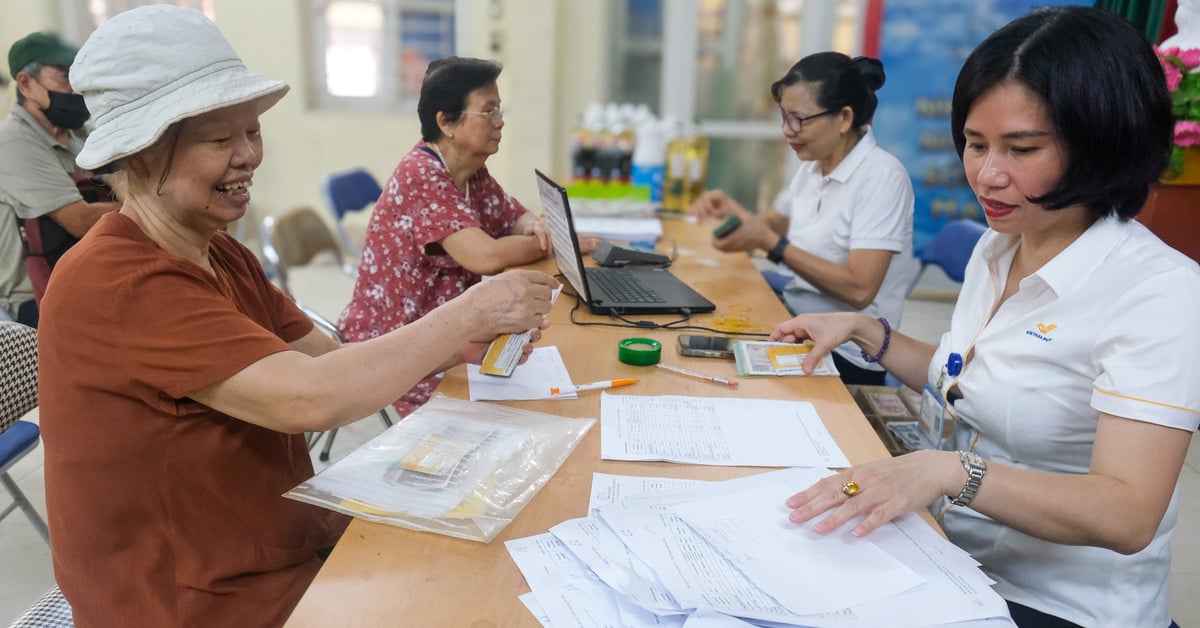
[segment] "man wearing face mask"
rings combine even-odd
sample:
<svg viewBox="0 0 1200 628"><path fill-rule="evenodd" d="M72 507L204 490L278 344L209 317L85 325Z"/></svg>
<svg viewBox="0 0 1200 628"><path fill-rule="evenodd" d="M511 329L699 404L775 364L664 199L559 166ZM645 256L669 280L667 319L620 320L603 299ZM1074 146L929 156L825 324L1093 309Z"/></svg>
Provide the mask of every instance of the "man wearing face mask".
<svg viewBox="0 0 1200 628"><path fill-rule="evenodd" d="M71 89L68 72L77 51L52 33L34 33L14 43L8 53L9 70L17 90L16 104L11 113L0 122L0 313L31 326L37 325L37 309L34 300L34 286L25 267L25 252L19 226L29 219L38 221L46 262L49 267L105 213L120 208L103 192L93 196L86 185L76 183L88 180L90 174L76 166L75 157L81 149L87 134L84 124L89 117L83 98Z"/></svg>

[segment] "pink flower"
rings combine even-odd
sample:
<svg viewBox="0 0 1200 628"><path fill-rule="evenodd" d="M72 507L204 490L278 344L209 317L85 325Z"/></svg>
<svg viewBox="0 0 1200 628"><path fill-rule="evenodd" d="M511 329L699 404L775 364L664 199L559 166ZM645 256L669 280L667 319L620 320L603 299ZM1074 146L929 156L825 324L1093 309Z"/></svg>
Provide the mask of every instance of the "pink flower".
<svg viewBox="0 0 1200 628"><path fill-rule="evenodd" d="M1180 121L1176 123L1174 131L1174 142L1177 146L1184 147L1196 145L1200 144L1200 122L1192 121Z"/></svg>
<svg viewBox="0 0 1200 628"><path fill-rule="evenodd" d="M1200 66L1200 48L1194 48L1180 51L1175 55L1187 68L1194 69Z"/></svg>
<svg viewBox="0 0 1200 628"><path fill-rule="evenodd" d="M1163 61L1162 65L1166 80L1168 91L1172 92L1176 90L1183 78L1182 73L1179 68L1169 61Z"/></svg>

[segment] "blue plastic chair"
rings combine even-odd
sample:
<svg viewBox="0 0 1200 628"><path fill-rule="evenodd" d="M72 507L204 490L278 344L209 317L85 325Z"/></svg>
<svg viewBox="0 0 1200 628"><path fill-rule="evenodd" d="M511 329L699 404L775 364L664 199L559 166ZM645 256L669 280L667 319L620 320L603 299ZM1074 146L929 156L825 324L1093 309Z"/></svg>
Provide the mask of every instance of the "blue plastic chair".
<svg viewBox="0 0 1200 628"><path fill-rule="evenodd" d="M914 287L928 265L937 265L952 280L959 283L963 281L967 264L977 242L987 229L986 225L970 219L957 219L946 223L920 254L921 270L913 281Z"/></svg>
<svg viewBox="0 0 1200 628"><path fill-rule="evenodd" d="M37 385L38 380L37 333L35 329L15 322L0 322L0 355L3 359L0 375L0 481L14 501L0 512L0 520L19 507L25 514L39 534L49 543L49 536L47 526L30 501L7 472L22 458L37 447L40 440L40 431L37 424L19 419L38 406Z"/></svg>
<svg viewBox="0 0 1200 628"><path fill-rule="evenodd" d="M374 177L364 169L357 168L328 175L323 179L322 188L334 215L334 225L343 248L356 258L361 257L361 250L352 243L342 224L343 217L349 212L361 210L374 204L382 194L382 190Z"/></svg>

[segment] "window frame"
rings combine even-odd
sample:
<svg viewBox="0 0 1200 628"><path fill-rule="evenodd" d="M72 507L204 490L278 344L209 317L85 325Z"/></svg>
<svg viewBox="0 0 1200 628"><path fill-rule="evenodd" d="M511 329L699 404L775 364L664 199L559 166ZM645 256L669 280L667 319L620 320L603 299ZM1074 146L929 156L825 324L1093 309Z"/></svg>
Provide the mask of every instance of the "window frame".
<svg viewBox="0 0 1200 628"><path fill-rule="evenodd" d="M308 69L307 76L309 87L307 96L309 105L313 109L331 111L372 112L404 110L415 112L419 94L404 94L399 83L401 70L400 65L401 10L425 10L437 13L449 14L453 25L453 48L451 55L461 54L466 27L467 0L451 0L450 6L439 0L346 0L380 5L383 12L383 27L379 90L374 96L338 96L329 92L327 82L326 53L328 44L327 31L323 14L330 0L309 0L307 18L308 44L307 49Z"/></svg>

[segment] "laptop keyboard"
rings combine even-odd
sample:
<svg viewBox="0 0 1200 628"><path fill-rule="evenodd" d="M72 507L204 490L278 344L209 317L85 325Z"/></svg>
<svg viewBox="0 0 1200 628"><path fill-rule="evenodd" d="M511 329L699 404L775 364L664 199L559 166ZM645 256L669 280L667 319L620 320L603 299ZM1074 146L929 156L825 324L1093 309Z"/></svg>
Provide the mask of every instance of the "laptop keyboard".
<svg viewBox="0 0 1200 628"><path fill-rule="evenodd" d="M634 273L627 269L619 268L593 268L588 270L588 279L607 294L609 298L618 303L665 303L664 299L656 293L648 289L638 281Z"/></svg>

